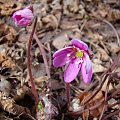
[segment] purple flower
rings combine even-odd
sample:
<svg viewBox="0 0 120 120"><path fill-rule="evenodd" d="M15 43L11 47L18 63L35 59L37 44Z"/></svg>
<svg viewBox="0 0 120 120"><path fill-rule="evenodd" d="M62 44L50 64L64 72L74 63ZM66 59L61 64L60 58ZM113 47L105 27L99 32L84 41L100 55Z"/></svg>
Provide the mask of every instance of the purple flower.
<svg viewBox="0 0 120 120"><path fill-rule="evenodd" d="M24 8L23 10L19 10L12 14L14 15L12 17L18 25L22 26L26 26L30 25L33 18L34 17L33 14L32 10L31 10L28 8ZM31 7L31 6L30 5L30 7Z"/></svg>
<svg viewBox="0 0 120 120"><path fill-rule="evenodd" d="M54 59L53 60L53 65L57 67L63 66L63 65L67 64L66 70L65 70L64 74L64 78L65 82L69 83L75 79L81 69L82 75L82 76L84 83L89 83L91 81L92 75L92 65L91 61L89 57L88 48L87 44L86 44L83 42L77 39L71 41L71 45L55 52L53 55Z"/></svg>

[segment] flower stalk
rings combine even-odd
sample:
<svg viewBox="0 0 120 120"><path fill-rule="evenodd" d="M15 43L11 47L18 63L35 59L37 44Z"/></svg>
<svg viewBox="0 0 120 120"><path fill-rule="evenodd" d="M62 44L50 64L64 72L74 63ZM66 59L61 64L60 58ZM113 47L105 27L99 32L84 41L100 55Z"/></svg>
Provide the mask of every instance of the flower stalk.
<svg viewBox="0 0 120 120"><path fill-rule="evenodd" d="M30 50L33 37L35 30L37 22L37 18L36 16L35 20L31 34L28 42L27 56L27 65L28 71L30 78L30 80L32 92L35 98L35 103L37 107L39 101L36 89L35 88L34 80L33 80L31 68L30 59Z"/></svg>
<svg viewBox="0 0 120 120"><path fill-rule="evenodd" d="M47 60L44 48L42 44L38 38L39 37L35 34L37 33L34 33L34 38L36 41L38 45L42 55L45 66L46 72L49 79L51 77L50 74L49 66Z"/></svg>
<svg viewBox="0 0 120 120"><path fill-rule="evenodd" d="M70 83L66 83L66 90L67 102L68 109L69 111L70 103Z"/></svg>

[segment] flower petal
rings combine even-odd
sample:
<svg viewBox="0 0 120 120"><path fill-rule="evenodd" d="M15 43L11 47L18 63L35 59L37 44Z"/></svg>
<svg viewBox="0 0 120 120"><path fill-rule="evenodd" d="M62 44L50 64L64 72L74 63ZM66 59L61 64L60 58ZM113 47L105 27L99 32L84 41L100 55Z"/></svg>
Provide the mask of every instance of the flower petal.
<svg viewBox="0 0 120 120"><path fill-rule="evenodd" d="M30 24L31 22L31 20L24 18L22 18L22 19L18 21L18 24L21 26L25 26Z"/></svg>
<svg viewBox="0 0 120 120"><path fill-rule="evenodd" d="M27 8L23 8L25 9L21 10L21 16L28 19L32 19L33 18L33 14L31 10Z"/></svg>
<svg viewBox="0 0 120 120"><path fill-rule="evenodd" d="M14 11L12 18L15 19L16 15L21 15L21 11L23 10L19 10L15 12Z"/></svg>
<svg viewBox="0 0 120 120"><path fill-rule="evenodd" d="M82 50L86 50L87 52L88 48L88 45L82 41L78 39L71 40L71 42L73 43L71 44L81 49Z"/></svg>
<svg viewBox="0 0 120 120"><path fill-rule="evenodd" d="M92 68L92 63L90 59L88 54L86 53L88 52L84 52L85 58L86 69L86 73L89 73Z"/></svg>
<svg viewBox="0 0 120 120"><path fill-rule="evenodd" d="M57 51L53 54L53 57L56 57L62 54L66 53L67 54L71 52L73 47L71 46L64 48Z"/></svg>
<svg viewBox="0 0 120 120"><path fill-rule="evenodd" d="M12 17L18 25L23 26L25 26L30 25L33 18L34 17L32 11L30 9L26 8L25 9L16 11L13 15Z"/></svg>
<svg viewBox="0 0 120 120"><path fill-rule="evenodd" d="M70 83L71 82L75 79L78 74L79 71L81 67L81 65L80 63L78 67L75 63L78 62L78 59L74 59L76 60L70 62L65 71L64 75L64 79L66 83Z"/></svg>
<svg viewBox="0 0 120 120"><path fill-rule="evenodd" d="M90 82L92 77L92 67L91 67L89 72L87 74L86 68L85 61L82 65L81 69L82 75L82 77L85 84L86 82L86 84Z"/></svg>
<svg viewBox="0 0 120 120"><path fill-rule="evenodd" d="M64 53L58 55L60 56L56 56L53 60L53 66L59 67L65 65L67 60L67 53L66 52Z"/></svg>

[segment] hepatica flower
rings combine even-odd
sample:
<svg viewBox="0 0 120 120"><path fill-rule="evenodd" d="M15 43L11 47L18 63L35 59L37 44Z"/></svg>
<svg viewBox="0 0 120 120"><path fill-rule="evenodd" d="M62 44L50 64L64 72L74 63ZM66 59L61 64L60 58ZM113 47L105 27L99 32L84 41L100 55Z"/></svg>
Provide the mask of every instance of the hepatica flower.
<svg viewBox="0 0 120 120"><path fill-rule="evenodd" d="M66 83L70 83L71 82L75 79L81 69L82 76L84 83L89 83L91 81L92 75L92 65L91 61L89 57L88 48L87 44L77 39L74 40L71 40L71 45L55 52L53 55L54 59L53 60L53 65L57 67L63 66L63 65L67 64L66 71L65 69L64 75L64 79Z"/></svg>
<svg viewBox="0 0 120 120"><path fill-rule="evenodd" d="M23 10L19 10L12 14L14 15L12 17L18 25L22 26L26 26L30 25L33 18L34 17L33 14L32 10L29 9L31 6L30 7L22 9Z"/></svg>

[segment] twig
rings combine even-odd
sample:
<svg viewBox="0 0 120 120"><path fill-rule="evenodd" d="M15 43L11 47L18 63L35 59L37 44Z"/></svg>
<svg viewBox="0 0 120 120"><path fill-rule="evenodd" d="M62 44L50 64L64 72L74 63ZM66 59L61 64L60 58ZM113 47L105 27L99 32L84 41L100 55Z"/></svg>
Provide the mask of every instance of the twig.
<svg viewBox="0 0 120 120"><path fill-rule="evenodd" d="M101 19L102 21L106 23L110 26L111 26L111 27L115 33L117 38L118 44L120 47L120 39L117 31L113 25L108 21L104 19Z"/></svg>
<svg viewBox="0 0 120 120"><path fill-rule="evenodd" d="M103 120L105 120L115 115L116 114L120 113L120 110L117 110L109 114L104 117L103 116Z"/></svg>
<svg viewBox="0 0 120 120"><path fill-rule="evenodd" d="M103 104L104 100L105 99L101 100L102 101L97 104L89 108L83 109L81 111L73 112L67 112L70 114L75 115L79 115L83 113L84 112L88 111L89 110L93 110L97 108ZM120 89L116 91L111 95L107 98L106 103L108 101L113 97L120 92ZM114 103L116 104L108 105L108 107L111 106L113 107L114 106L120 103L118 102Z"/></svg>
<svg viewBox="0 0 120 120"><path fill-rule="evenodd" d="M102 18L98 17L92 15L91 17L95 17L93 18L98 19L104 22L105 23L107 23L113 30L116 35L118 44L120 47L120 39L117 31L113 25L108 21Z"/></svg>
<svg viewBox="0 0 120 120"><path fill-rule="evenodd" d="M102 120L103 115L106 108L106 103L108 92L111 79L111 77L109 77L108 82L106 87L105 96L104 105L100 116L99 120Z"/></svg>
<svg viewBox="0 0 120 120"><path fill-rule="evenodd" d="M118 100L118 101L110 105L107 106L110 108L118 104L120 104L120 100Z"/></svg>
<svg viewBox="0 0 120 120"><path fill-rule="evenodd" d="M101 89L108 76L109 75L106 75L103 80L101 84L100 83L100 87L96 90L98 91L96 91L91 95L89 96L91 97L87 96L89 97L85 99L83 104L85 105L95 97L96 95Z"/></svg>
<svg viewBox="0 0 120 120"><path fill-rule="evenodd" d="M101 76L103 77L104 75L104 77L101 83L99 88L98 89L95 93L92 93L94 94L89 97L88 95L88 99L87 97L85 101L84 100L84 105L85 105L94 97L95 97L98 92L99 92L103 85L109 74L107 74L108 72L113 71L118 63L117 62L119 59L119 55L114 61L110 67L109 67L107 71L104 72ZM84 93L84 92L83 91L83 93Z"/></svg>
<svg viewBox="0 0 120 120"><path fill-rule="evenodd" d="M27 65L28 71L30 78L31 86L32 92L35 98L35 103L37 107L39 101L37 93L35 87L34 81L32 75L31 67L30 60L30 50L33 37L35 31L37 20L37 18L35 18L35 20L32 31L30 35L30 37L28 43L27 57Z"/></svg>

